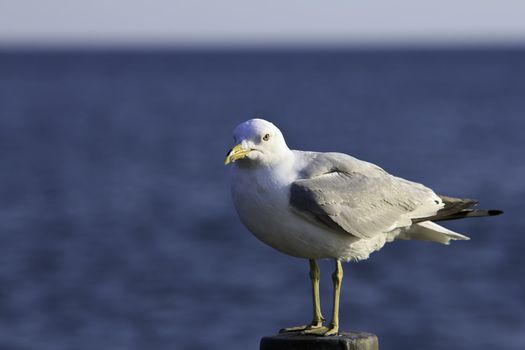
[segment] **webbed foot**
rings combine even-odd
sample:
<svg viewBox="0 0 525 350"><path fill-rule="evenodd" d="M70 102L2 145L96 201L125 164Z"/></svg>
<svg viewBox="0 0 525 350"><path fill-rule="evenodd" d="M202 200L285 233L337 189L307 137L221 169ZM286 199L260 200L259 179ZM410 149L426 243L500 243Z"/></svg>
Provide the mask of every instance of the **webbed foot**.
<svg viewBox="0 0 525 350"><path fill-rule="evenodd" d="M311 335L326 336L337 335L338 333L338 326L336 326L332 324L331 323L328 327L326 326L318 327L314 329L306 329L301 333Z"/></svg>
<svg viewBox="0 0 525 350"><path fill-rule="evenodd" d="M323 321L325 320L321 320L317 322L312 322L311 324L285 328L279 330L279 333L298 332L302 332L323 328Z"/></svg>

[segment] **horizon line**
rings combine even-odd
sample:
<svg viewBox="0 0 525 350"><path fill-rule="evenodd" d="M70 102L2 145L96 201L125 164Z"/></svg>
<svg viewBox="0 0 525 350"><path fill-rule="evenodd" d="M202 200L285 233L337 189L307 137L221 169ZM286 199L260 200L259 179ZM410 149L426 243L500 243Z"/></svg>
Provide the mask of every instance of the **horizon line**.
<svg viewBox="0 0 525 350"><path fill-rule="evenodd" d="M469 50L512 49L525 49L525 40L511 40L385 40L321 41L226 41L219 42L215 41L182 42L172 41L101 41L24 41L20 42L8 41L0 42L0 51L273 51L320 51L343 50L455 50L465 49Z"/></svg>

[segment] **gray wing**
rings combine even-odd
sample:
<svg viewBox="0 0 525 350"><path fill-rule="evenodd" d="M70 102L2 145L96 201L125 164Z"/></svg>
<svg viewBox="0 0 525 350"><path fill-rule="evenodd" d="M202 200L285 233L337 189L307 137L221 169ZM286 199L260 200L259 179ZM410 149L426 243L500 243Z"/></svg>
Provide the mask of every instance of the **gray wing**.
<svg viewBox="0 0 525 350"><path fill-rule="evenodd" d="M431 190L423 185L392 176L373 164L362 162L352 157L340 154L318 154L303 173L309 177L297 180L291 186L290 205L304 215L312 216L316 219L332 229L345 232L360 238L370 238L378 234L389 232L397 228L410 226L413 219L433 215L444 206L441 199Z"/></svg>

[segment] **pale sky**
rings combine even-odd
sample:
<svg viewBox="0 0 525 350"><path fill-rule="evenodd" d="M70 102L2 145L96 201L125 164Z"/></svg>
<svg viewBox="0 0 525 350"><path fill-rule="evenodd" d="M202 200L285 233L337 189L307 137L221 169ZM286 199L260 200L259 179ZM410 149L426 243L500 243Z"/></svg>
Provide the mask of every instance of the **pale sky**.
<svg viewBox="0 0 525 350"><path fill-rule="evenodd" d="M169 46L186 45L291 45L402 44L410 43L439 44L456 43L491 44L525 44L525 0L319 0L315 1L305 0L186 0L0 0L0 46L93 45L165 45Z"/></svg>

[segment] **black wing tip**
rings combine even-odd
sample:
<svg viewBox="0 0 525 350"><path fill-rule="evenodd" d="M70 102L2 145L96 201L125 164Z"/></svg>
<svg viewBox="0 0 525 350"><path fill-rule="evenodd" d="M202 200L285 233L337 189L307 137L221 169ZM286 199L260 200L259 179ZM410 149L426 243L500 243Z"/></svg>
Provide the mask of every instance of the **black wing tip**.
<svg viewBox="0 0 525 350"><path fill-rule="evenodd" d="M500 215L504 213L502 210L488 210L487 212L489 216L493 216Z"/></svg>

